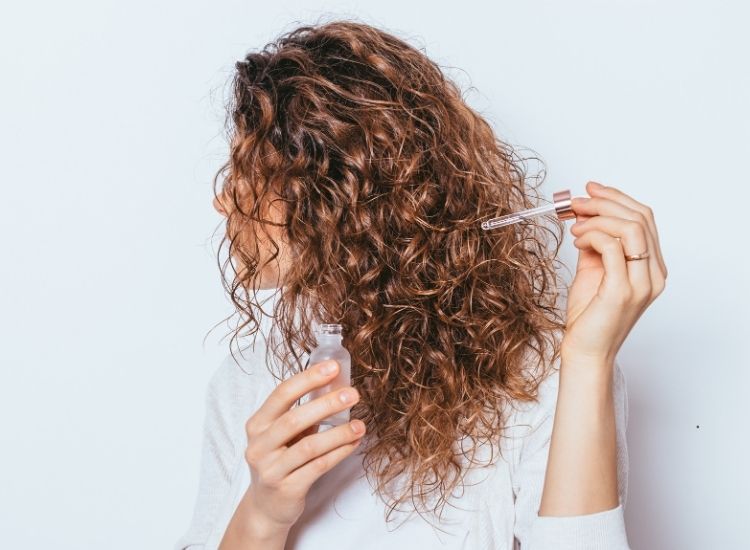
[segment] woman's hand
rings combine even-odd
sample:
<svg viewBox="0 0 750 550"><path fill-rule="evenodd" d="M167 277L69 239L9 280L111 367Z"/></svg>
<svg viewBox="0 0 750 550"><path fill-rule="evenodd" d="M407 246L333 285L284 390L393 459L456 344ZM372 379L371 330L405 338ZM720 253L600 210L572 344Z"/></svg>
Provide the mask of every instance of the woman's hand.
<svg viewBox="0 0 750 550"><path fill-rule="evenodd" d="M562 357L572 360L612 365L619 348L642 313L664 289L667 269L662 257L654 217L650 208L613 187L606 187L594 182L588 182L587 190L591 198L572 198L572 207L577 216L577 222L571 226L571 233L577 237L573 243L579 250L576 274L568 293L566 329L562 344ZM646 259L626 261L625 255L641 254L647 251L650 255Z"/></svg>
<svg viewBox="0 0 750 550"><path fill-rule="evenodd" d="M307 493L311 485L321 476L349 455L356 448L365 432L365 424L359 419L317 433L320 421L355 404L359 398L357 390L350 386L336 389L297 407L291 408L298 399L312 390L326 385L333 379L340 366L335 360L328 360L316 364L279 384L246 423L248 445L244 455L251 472L251 483L231 521L221 545L221 549L257 547L251 543L285 538L288 531L303 512ZM324 368L333 366L333 371L325 372Z"/></svg>
<svg viewBox="0 0 750 550"><path fill-rule="evenodd" d="M578 221L571 228L579 254L576 273L568 294L566 331L562 342L560 378L543 492L539 510L539 516L571 516L591 514L615 509L619 503L617 431L613 386L614 362L617 352L634 324L648 306L663 290L667 273L660 251L654 218L649 208L616 189L588 182L587 189L592 198L572 198L572 206ZM650 253L646 259L626 261L625 256L646 253Z"/></svg>

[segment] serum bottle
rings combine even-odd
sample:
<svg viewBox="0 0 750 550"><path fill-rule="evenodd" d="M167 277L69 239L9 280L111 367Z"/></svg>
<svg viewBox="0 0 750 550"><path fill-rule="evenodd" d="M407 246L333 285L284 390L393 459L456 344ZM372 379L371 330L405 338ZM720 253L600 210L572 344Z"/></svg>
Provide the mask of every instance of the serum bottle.
<svg viewBox="0 0 750 550"><path fill-rule="evenodd" d="M314 330L318 345L311 353L309 359L310 365L329 359L336 360L340 366L337 374L329 383L322 387L313 389L309 394L309 401L329 392L351 384L351 357L349 352L342 344L342 326L338 324L321 324ZM350 421L350 407L321 420L320 425L336 426Z"/></svg>

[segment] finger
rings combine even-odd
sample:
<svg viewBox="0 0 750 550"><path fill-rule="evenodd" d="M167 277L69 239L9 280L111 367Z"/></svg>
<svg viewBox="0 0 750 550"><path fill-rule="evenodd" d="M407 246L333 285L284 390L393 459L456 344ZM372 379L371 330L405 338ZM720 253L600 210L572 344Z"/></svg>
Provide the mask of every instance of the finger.
<svg viewBox="0 0 750 550"><path fill-rule="evenodd" d="M340 446L325 454L313 459L295 470L285 478L285 482L294 487L300 487L307 490L313 483L325 473L330 470L355 450L362 440L361 436L357 441Z"/></svg>
<svg viewBox="0 0 750 550"><path fill-rule="evenodd" d="M340 411L350 408L359 398L359 394L356 389L350 386L344 387L327 393L302 405L289 410L271 424L265 432L263 438L256 438L255 451L261 456L280 448L285 449L290 441L301 431Z"/></svg>
<svg viewBox="0 0 750 550"><path fill-rule="evenodd" d="M645 218L637 211L615 200L608 198L596 196L590 197L574 197L571 201L571 206L577 216L579 214L591 217L597 215L609 215L631 220L636 221L641 220L645 225Z"/></svg>
<svg viewBox="0 0 750 550"><path fill-rule="evenodd" d="M263 431L278 418L287 412L298 399L314 389L325 386L333 379L339 368L338 363L334 359L315 364L278 384L253 415L251 421L257 426L259 431ZM325 374L324 369L329 366L335 366L335 370Z"/></svg>
<svg viewBox="0 0 750 550"><path fill-rule="evenodd" d="M599 291L602 298L617 297L622 297L623 293L630 293L630 284L621 241L603 232L596 230L590 230L572 243L579 248L593 247L601 256L605 273Z"/></svg>
<svg viewBox="0 0 750 550"><path fill-rule="evenodd" d="M646 230L640 223L620 218L599 215L582 222L576 222L571 228L571 232L579 237L593 230L600 231L621 240L622 249L625 254L636 254L647 249ZM636 261L626 261L626 266L630 283L637 296L645 301L651 298L652 284L648 262L641 260Z"/></svg>
<svg viewBox="0 0 750 550"><path fill-rule="evenodd" d="M323 432L306 437L282 452L276 459L268 474L275 479L282 479L314 458L324 455L340 446L350 444L364 436L364 424L361 420L355 419L350 422L334 427Z"/></svg>
<svg viewBox="0 0 750 550"><path fill-rule="evenodd" d="M593 197L589 198L574 198L571 202L571 206L576 214L580 213L588 216L604 215L616 217L639 222L645 227L647 222L641 213L626 206L614 200L602 197ZM650 254L645 260L639 260L640 264L646 262L649 268L652 283L664 278L663 277L656 255L651 252L657 247L653 241L653 237L650 231L646 231L647 248L633 253L641 253L648 250Z"/></svg>
<svg viewBox="0 0 750 550"><path fill-rule="evenodd" d="M292 438L289 442L286 443L287 446L291 446L293 445L306 436L311 435L318 433L320 425L316 424L306 429L299 433L296 437Z"/></svg>
<svg viewBox="0 0 750 550"><path fill-rule="evenodd" d="M623 204L631 209L639 212L644 216L648 228L651 233L654 246L651 254L655 256L658 263L662 271L662 275L665 279L667 275L667 270L661 250L657 228L654 217L653 210L646 205L641 203L615 187L609 186L603 186L599 187L590 184L597 182L589 182L587 188L591 195L615 200Z"/></svg>

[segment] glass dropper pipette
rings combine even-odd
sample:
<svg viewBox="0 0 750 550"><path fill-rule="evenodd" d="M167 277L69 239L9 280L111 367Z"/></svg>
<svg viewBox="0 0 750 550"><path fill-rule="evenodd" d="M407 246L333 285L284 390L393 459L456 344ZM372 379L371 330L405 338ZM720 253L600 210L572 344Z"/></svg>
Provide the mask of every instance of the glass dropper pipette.
<svg viewBox="0 0 750 550"><path fill-rule="evenodd" d="M531 218L554 211L558 219L562 221L575 218L576 216L571 206L571 194L570 190L564 190L553 193L553 203L551 204L529 209L522 211L494 218L481 222L482 229L489 230L517 223L523 220Z"/></svg>

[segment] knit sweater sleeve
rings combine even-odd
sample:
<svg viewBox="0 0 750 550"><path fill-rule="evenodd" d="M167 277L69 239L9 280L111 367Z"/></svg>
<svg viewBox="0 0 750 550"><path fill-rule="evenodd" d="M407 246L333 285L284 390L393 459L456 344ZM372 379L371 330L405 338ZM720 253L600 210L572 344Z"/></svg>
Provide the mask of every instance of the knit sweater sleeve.
<svg viewBox="0 0 750 550"><path fill-rule="evenodd" d="M232 479L237 470L239 462L244 456L244 426L252 411L255 399L255 380L241 368L242 360L238 361L229 353L212 375L205 391L199 485L191 520L186 530L175 544L172 550L207 550L215 534L224 506L230 501L229 494L232 487Z"/></svg>
<svg viewBox="0 0 750 550"><path fill-rule="evenodd" d="M540 506L555 412L559 382L559 369L542 382L539 401L524 418L524 422L530 429L516 453L511 471L515 505L514 537L522 550L629 550L625 527L624 508L627 496L628 460L626 437L627 415L627 400L626 381L618 362L614 363L613 391L616 423L617 467L619 502L617 507L596 513L572 516L538 516Z"/></svg>

